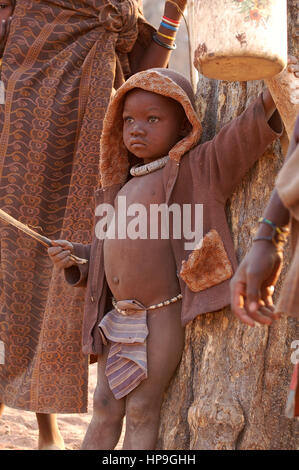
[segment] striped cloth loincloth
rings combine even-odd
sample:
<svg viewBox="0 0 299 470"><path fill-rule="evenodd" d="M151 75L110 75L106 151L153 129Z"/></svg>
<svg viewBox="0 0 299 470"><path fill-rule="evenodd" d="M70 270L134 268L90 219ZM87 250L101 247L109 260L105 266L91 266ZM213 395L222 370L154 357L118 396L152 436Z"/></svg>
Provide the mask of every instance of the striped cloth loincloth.
<svg viewBox="0 0 299 470"><path fill-rule="evenodd" d="M99 327L104 344L107 344L107 340L110 340L111 344L107 360L105 372L108 380L109 386L117 400L124 397L139 385L141 381L147 378L147 358L146 339L148 335L147 318L147 310L151 310L174 303L182 298L181 293L179 295L171 299L149 307L146 307L136 300L126 300L114 302L114 309L107 313L100 322Z"/></svg>

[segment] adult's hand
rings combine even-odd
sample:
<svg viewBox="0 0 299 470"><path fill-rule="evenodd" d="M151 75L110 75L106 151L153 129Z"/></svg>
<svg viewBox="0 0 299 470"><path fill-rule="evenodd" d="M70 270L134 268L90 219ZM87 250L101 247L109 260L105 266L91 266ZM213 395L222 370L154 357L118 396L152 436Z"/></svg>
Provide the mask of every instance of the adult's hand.
<svg viewBox="0 0 299 470"><path fill-rule="evenodd" d="M161 44L157 44L154 40L152 42L146 50L142 49L140 53L140 60L136 63L132 65L132 72L136 73L140 71L158 67L164 68L168 66L169 61L172 50L166 47L168 46L172 46L176 37L175 31L170 31L164 28L161 24L158 29L164 36L162 36L162 42L167 46L165 47L161 46ZM182 14L187 4L187 0L165 0L163 16L180 23L182 18ZM167 38L168 35L171 39Z"/></svg>
<svg viewBox="0 0 299 470"><path fill-rule="evenodd" d="M188 2L188 0L165 0L165 4L173 4L173 6L177 5L182 11L184 10Z"/></svg>
<svg viewBox="0 0 299 470"><path fill-rule="evenodd" d="M274 291L274 287L281 271L282 261L283 257L281 252L278 252L275 246L270 241L258 241L253 243L252 247L238 268L230 284L231 294L231 307L234 314L244 323L253 327L257 321L262 324L270 325L273 320L279 318L279 315L274 312L274 309L272 296Z"/></svg>
<svg viewBox="0 0 299 470"><path fill-rule="evenodd" d="M188 2L186 1L188 0L165 0L165 8L171 12L172 12L171 18L174 19L179 19L181 15L182 11L183 13L185 9Z"/></svg>
<svg viewBox="0 0 299 470"><path fill-rule="evenodd" d="M185 8L187 4L187 0L172 0L173 2L173 3L177 4L178 7L183 11Z"/></svg>

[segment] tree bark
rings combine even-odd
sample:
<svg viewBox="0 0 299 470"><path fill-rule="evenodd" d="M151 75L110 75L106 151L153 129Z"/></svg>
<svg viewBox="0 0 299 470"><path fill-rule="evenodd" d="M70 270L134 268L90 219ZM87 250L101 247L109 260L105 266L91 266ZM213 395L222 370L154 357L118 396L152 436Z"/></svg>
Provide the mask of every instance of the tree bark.
<svg viewBox="0 0 299 470"><path fill-rule="evenodd" d="M185 336L185 347L181 363L170 385L162 407L158 449L297 449L296 436L297 420L286 419L284 412L293 365L290 359L292 351L291 342L299 337L295 319L285 317L274 323L271 327L263 326L248 327L236 319L228 307L222 311L201 315L187 325ZM283 162L280 142L277 141L267 149L264 155L250 171L236 190L227 207L227 213L238 258L242 258L250 246L257 224L273 188L276 175ZM199 114L204 128L203 141L211 138L224 125L239 114L263 90L264 82L236 82L232 83L206 79L201 75L198 82L197 101ZM297 5L292 0L288 0L289 52L298 57L298 44L295 44L296 36ZM189 19L192 27L196 27L192 17L192 1L190 1ZM277 296L284 277L283 273L276 291ZM288 268L285 262L284 272Z"/></svg>

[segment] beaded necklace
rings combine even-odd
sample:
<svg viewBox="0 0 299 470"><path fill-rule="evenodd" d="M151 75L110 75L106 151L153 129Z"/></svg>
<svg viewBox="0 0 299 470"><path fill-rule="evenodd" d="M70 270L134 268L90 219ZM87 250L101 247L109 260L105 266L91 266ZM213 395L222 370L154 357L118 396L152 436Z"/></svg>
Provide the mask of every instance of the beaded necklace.
<svg viewBox="0 0 299 470"><path fill-rule="evenodd" d="M130 169L130 174L133 176L142 176L153 172L164 167L169 159L168 155L149 163L142 165L137 164Z"/></svg>

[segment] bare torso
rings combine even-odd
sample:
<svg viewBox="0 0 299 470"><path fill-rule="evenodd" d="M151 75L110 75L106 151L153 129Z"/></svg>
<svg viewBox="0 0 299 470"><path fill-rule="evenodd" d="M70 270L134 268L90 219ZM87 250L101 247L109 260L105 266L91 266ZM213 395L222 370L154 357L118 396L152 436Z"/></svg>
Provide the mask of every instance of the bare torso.
<svg viewBox="0 0 299 470"><path fill-rule="evenodd" d="M104 244L104 254L105 272L108 284L114 297L118 300L135 299L147 306L166 300L176 295L181 291L176 273L176 265L169 239L150 239L149 220L150 204L161 204L165 202L165 196L162 178L162 169L147 175L133 178L121 189L115 201L115 219L118 220L118 206L117 201L119 197L125 196L127 209L131 204L142 204L147 212L147 239L132 239L128 237L124 239L112 239L106 238ZM134 215L126 218L128 224L134 219ZM172 305L176 309L180 308L180 302ZM116 222L116 235L118 227Z"/></svg>

